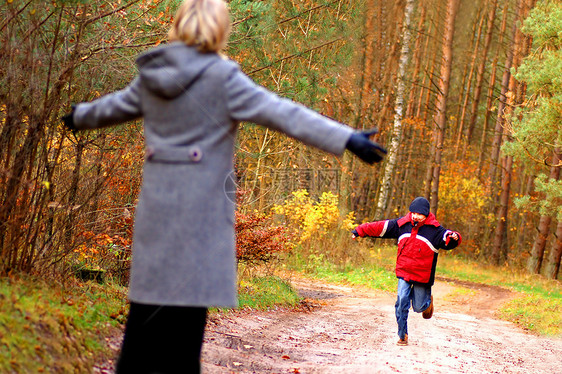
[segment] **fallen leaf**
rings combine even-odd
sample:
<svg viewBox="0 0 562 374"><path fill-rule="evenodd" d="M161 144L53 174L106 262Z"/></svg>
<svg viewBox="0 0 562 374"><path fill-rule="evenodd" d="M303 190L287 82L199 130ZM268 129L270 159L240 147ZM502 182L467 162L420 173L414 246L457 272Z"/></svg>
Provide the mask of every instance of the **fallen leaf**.
<svg viewBox="0 0 562 374"><path fill-rule="evenodd" d="M287 360L291 358L287 355L283 355L282 358L283 359Z"/></svg>

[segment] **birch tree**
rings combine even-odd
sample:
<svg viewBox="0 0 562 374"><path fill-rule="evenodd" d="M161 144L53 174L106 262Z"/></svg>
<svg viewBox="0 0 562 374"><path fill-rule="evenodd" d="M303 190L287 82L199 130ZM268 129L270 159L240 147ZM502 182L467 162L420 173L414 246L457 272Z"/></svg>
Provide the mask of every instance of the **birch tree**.
<svg viewBox="0 0 562 374"><path fill-rule="evenodd" d="M395 170L399 147L401 143L402 133L402 125L404 106L406 67L407 67L410 54L411 26L411 20L414 8L414 0L407 0L405 9L402 36L402 44L399 62L396 95L394 108L394 118L392 136L386 163L378 197L377 206L375 213L375 217L379 218L387 206L390 192L391 180Z"/></svg>

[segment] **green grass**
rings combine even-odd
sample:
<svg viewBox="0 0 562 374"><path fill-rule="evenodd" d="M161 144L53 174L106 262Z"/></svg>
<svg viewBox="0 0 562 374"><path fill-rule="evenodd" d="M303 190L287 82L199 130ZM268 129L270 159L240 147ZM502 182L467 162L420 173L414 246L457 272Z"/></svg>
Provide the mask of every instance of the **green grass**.
<svg viewBox="0 0 562 374"><path fill-rule="evenodd" d="M547 279L541 275L529 274L519 269L506 266L500 267L479 263L473 260L464 258L445 253L440 256L437 268L437 274L452 278L508 288L514 291L539 295L550 298L562 298L562 286L559 281Z"/></svg>
<svg viewBox="0 0 562 374"><path fill-rule="evenodd" d="M448 254L440 257L437 270L438 274L451 278L504 287L520 294L500 308L500 317L505 320L510 321L525 329L541 335L552 336L562 336L562 285L559 281L547 279L540 275L529 274L519 269L505 266L501 267L482 264L469 259Z"/></svg>
<svg viewBox="0 0 562 374"><path fill-rule="evenodd" d="M296 251L290 254L285 260L284 264L286 269L303 273L307 276L314 278L336 283L342 283L369 287L390 292L394 292L396 288L396 278L392 269L390 269L376 261L372 259L377 257L376 251L367 250L354 258L361 259L360 265L356 265L351 261L335 264L331 258L321 253L304 253ZM340 258L341 254L337 256Z"/></svg>
<svg viewBox="0 0 562 374"><path fill-rule="evenodd" d="M52 373L91 372L94 363L104 358L108 354L104 338L122 322L126 303L125 288L112 285L101 285L91 282L81 282L70 280L64 283L51 282L30 276L0 277L0 356L0 373Z"/></svg>
<svg viewBox="0 0 562 374"><path fill-rule="evenodd" d="M239 288L239 307L243 308L247 307L255 309L268 309L274 306L292 307L298 305L301 299L296 290L291 287L289 283L276 276L265 276L261 277L241 278Z"/></svg>
<svg viewBox="0 0 562 374"><path fill-rule="evenodd" d="M0 373L88 373L93 371L94 364L103 361L112 355L107 346L106 337L118 334L118 330L125 321L128 312L127 289L110 282L103 284L79 281L72 278L63 283L48 281L35 277L20 275L0 278ZM240 308L266 309L277 306L290 307L297 306L301 299L297 293L286 281L274 276L242 278L240 285Z"/></svg>
<svg viewBox="0 0 562 374"><path fill-rule="evenodd" d="M500 311L502 318L510 321L526 329L542 335L553 336L558 336L562 335L562 299L558 298L547 298L531 294L526 294L505 304Z"/></svg>

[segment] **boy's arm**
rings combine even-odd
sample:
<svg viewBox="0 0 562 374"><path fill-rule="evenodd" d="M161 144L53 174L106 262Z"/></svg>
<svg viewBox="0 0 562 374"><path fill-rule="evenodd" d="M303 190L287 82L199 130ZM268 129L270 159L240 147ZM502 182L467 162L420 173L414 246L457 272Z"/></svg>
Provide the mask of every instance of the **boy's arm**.
<svg viewBox="0 0 562 374"><path fill-rule="evenodd" d="M443 229L444 230L442 238L442 244L440 247L446 250L450 250L455 248L459 245L461 244L462 239L461 234L455 231Z"/></svg>
<svg viewBox="0 0 562 374"><path fill-rule="evenodd" d="M371 222L360 225L354 230L357 234L357 236L364 237L372 237L393 238L397 237L398 228L397 219L387 220Z"/></svg>

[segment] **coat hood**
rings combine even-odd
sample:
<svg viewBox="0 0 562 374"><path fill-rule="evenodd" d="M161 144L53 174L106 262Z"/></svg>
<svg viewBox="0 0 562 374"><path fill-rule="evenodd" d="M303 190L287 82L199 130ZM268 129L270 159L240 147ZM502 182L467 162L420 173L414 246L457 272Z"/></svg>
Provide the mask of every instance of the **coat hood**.
<svg viewBox="0 0 562 374"><path fill-rule="evenodd" d="M201 53L196 48L185 45L183 42L173 42L171 43L151 50L142 54L137 58L136 62L139 69L139 74L142 82L147 89L156 95L168 99L172 99L183 93L190 85L196 81L205 69L220 58L218 54L214 53Z"/></svg>
<svg viewBox="0 0 562 374"><path fill-rule="evenodd" d="M440 226L440 224L437 220L435 215L433 213L429 213L428 217L423 221L422 225L431 225L436 227ZM398 220L397 222L400 227L409 222L412 222L412 216L410 211L407 215L399 219Z"/></svg>

